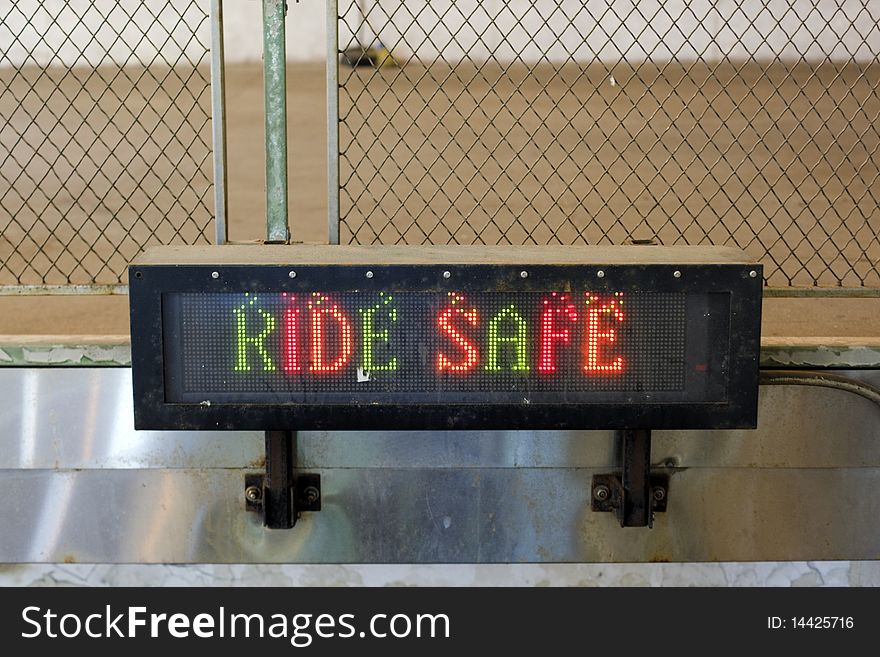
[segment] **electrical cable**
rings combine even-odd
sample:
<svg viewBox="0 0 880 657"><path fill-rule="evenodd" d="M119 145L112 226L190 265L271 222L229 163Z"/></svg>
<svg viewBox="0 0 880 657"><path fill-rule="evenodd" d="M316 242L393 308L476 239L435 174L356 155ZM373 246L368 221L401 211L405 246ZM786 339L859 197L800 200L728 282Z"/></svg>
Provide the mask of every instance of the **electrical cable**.
<svg viewBox="0 0 880 657"><path fill-rule="evenodd" d="M836 374L813 371L787 370L775 370L773 371L761 371L760 376L760 385L788 385L826 387L853 393L871 401L880 407L880 389L870 384L853 380Z"/></svg>

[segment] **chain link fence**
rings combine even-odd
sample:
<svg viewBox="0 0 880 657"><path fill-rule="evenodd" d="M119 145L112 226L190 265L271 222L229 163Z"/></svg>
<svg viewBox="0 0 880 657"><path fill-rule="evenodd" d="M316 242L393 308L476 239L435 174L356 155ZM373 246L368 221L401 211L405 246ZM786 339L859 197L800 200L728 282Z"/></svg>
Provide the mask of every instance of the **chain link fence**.
<svg viewBox="0 0 880 657"><path fill-rule="evenodd" d="M210 27L208 2L160 0L125 2L102 0L45 1L0 1L0 283L5 286L110 285L125 283L125 266L147 243L207 243L212 219L211 118L209 55Z"/></svg>
<svg viewBox="0 0 880 657"><path fill-rule="evenodd" d="M339 72L339 226L341 243L574 244L621 244L638 239L661 243L738 245L763 262L769 286L880 287L880 92L880 2L873 0L692 0L433 0L342 0L337 9Z"/></svg>

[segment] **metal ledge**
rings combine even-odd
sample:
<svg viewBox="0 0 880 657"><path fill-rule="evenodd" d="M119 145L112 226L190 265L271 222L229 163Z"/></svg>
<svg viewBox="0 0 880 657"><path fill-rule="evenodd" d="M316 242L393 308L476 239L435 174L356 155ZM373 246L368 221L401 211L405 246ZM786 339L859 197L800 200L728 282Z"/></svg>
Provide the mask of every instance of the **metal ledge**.
<svg viewBox="0 0 880 657"><path fill-rule="evenodd" d="M0 367L42 366L61 367L99 366L111 367L130 366L131 358L129 335L114 336L0 336ZM833 338L829 337L801 338L772 338L762 338L760 362L763 368L783 367L788 368L794 367L880 369L880 338L874 337Z"/></svg>

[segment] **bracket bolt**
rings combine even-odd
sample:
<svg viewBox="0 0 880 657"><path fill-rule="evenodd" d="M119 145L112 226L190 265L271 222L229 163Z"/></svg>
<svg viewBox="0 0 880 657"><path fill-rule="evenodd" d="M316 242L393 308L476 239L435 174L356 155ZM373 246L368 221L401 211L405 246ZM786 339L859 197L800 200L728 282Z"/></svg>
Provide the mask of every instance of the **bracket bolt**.
<svg viewBox="0 0 880 657"><path fill-rule="evenodd" d="M451 272L449 271L444 271L442 275L444 279L449 279L451 276Z"/></svg>
<svg viewBox="0 0 880 657"><path fill-rule="evenodd" d="M255 503L259 502L262 498L262 491L259 487L255 486L248 486L245 491L245 497L248 502Z"/></svg>
<svg viewBox="0 0 880 657"><path fill-rule="evenodd" d="M596 500L601 502L607 500L610 494L610 491L608 487L604 485L597 485L593 491L593 495Z"/></svg>
<svg viewBox="0 0 880 657"><path fill-rule="evenodd" d="M757 272L756 270L752 270L749 272L749 276L752 278L756 278L757 276Z"/></svg>
<svg viewBox="0 0 880 657"><path fill-rule="evenodd" d="M600 278L604 278L605 274L606 273L602 270L599 270L597 273L597 277Z"/></svg>
<svg viewBox="0 0 880 657"><path fill-rule="evenodd" d="M303 491L303 497L309 504L313 504L317 502L320 497L320 493L318 489L314 486L307 486Z"/></svg>
<svg viewBox="0 0 880 657"><path fill-rule="evenodd" d="M677 279L682 277L681 271L677 270L673 272L674 279L675 277Z"/></svg>
<svg viewBox="0 0 880 657"><path fill-rule="evenodd" d="M297 275L295 271L291 270L288 274L289 278L292 278L290 279L296 278Z"/></svg>
<svg viewBox="0 0 880 657"><path fill-rule="evenodd" d="M528 275L529 275L527 271L524 270L520 272L520 277L524 279L528 277Z"/></svg>
<svg viewBox="0 0 880 657"><path fill-rule="evenodd" d="M367 279L372 279L374 275L375 274L371 271L367 271L365 275Z"/></svg>
<svg viewBox="0 0 880 657"><path fill-rule="evenodd" d="M211 274L212 279L218 279L219 277L219 272L215 271L214 270Z"/></svg>
<svg viewBox="0 0 880 657"><path fill-rule="evenodd" d="M654 500L659 502L665 499L666 495L666 489L660 486L652 488L652 496Z"/></svg>

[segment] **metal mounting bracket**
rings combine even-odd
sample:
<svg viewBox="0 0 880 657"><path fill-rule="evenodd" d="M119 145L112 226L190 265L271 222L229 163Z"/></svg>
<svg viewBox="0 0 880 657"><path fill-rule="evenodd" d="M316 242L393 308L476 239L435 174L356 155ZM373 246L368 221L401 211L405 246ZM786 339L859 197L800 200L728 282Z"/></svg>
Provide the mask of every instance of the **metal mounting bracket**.
<svg viewBox="0 0 880 657"><path fill-rule="evenodd" d="M669 484L669 476L665 474L652 474L650 466L651 442L651 430L621 430L616 433L622 447L622 473L594 475L592 479L591 498L591 509L595 512L614 512L622 527L652 527L654 512L666 512Z"/></svg>
<svg viewBox="0 0 880 657"><path fill-rule="evenodd" d="M321 511L321 482L319 474L296 472L294 462L296 451L296 432L286 431L266 431L266 472L262 474L245 474L245 507L248 512L262 513L264 525L271 529L289 529L294 526L301 512Z"/></svg>

